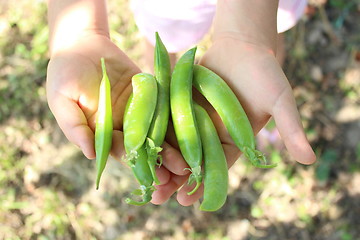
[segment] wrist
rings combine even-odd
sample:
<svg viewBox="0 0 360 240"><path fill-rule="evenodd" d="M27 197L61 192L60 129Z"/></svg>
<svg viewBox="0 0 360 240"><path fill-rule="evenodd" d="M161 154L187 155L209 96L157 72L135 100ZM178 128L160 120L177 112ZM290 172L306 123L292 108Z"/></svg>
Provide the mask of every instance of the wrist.
<svg viewBox="0 0 360 240"><path fill-rule="evenodd" d="M272 46L272 44L269 44L263 41L256 36L254 36L241 32L230 32L221 31L214 35L212 39L212 45L215 46L220 45L224 47L228 47L230 46L243 49L242 52L251 54L260 53L264 53L268 55L276 56L276 46Z"/></svg>
<svg viewBox="0 0 360 240"><path fill-rule="evenodd" d="M49 41L51 55L62 50L70 48L90 36L97 35L101 35L109 38L109 33L107 15L106 5L104 0L48 0L48 16L50 35L50 43Z"/></svg>
<svg viewBox="0 0 360 240"><path fill-rule="evenodd" d="M93 29L89 30L85 29L80 32L77 32L76 35L72 35L74 36L68 38L67 35L59 32L57 38L56 34L50 41L50 57L52 57L60 53L71 51L73 51L79 48L79 47L84 48L88 46L94 45L99 39L106 39L104 38L110 39L109 35L105 32L100 29L98 30Z"/></svg>
<svg viewBox="0 0 360 240"><path fill-rule="evenodd" d="M241 41L254 44L268 49L275 53L276 53L277 36L277 16L278 0L254 0L250 1L246 0L218 0L217 9L214 22L214 40L220 38L234 38Z"/></svg>

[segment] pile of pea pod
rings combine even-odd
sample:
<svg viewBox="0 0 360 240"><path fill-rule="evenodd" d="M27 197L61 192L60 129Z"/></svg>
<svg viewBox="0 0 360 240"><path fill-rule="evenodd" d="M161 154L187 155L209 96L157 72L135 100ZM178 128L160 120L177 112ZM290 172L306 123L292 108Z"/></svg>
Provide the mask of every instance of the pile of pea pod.
<svg viewBox="0 0 360 240"><path fill-rule="evenodd" d="M228 186L228 167L224 151L215 127L210 117L204 108L195 102L192 97L192 87L196 88L207 100L217 112L237 147L254 166L262 168L268 168L275 167L275 164L267 164L265 156L259 151L255 149L255 139L253 131L245 112L236 96L223 79L206 67L195 64L196 47L189 50L182 55L176 63L172 73L169 55L157 32L154 56L154 75L146 73L138 73L132 77L132 92L127 103L124 114L123 130L124 134L125 160L130 167L140 187L132 192L133 196L140 197L140 202L129 197L124 200L128 203L134 205L143 205L151 201L152 193L156 190L153 184L160 184L155 172L162 160L160 154L165 137L169 121L172 120L180 151L188 166L191 173L188 180L188 184L196 183L194 188L187 194L191 195L196 192L200 186L204 183L204 192L200 210L205 211L215 211L221 208L226 202ZM99 187L100 178L106 164L111 147L113 127L110 90L110 84L106 71L104 59L101 59L103 77L100 85L99 104L96 123L95 138L96 161L97 169L96 188Z"/></svg>

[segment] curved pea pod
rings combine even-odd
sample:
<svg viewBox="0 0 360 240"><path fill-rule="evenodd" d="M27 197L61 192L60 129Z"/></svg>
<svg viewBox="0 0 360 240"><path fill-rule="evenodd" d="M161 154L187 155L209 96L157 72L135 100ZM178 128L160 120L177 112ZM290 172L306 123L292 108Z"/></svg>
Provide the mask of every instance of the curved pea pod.
<svg viewBox="0 0 360 240"><path fill-rule="evenodd" d="M130 198L126 198L125 201L126 203L139 206L143 205L151 201L152 197L152 193L154 192L155 188L153 185L153 178L148 164L147 161L148 156L145 147L145 145L142 145L137 151L137 159L135 163L135 164L130 166L135 177L140 185L140 188L133 191L132 195L138 196L142 198L142 201L137 201ZM127 152L129 151L126 148Z"/></svg>
<svg viewBox="0 0 360 240"><path fill-rule="evenodd" d="M185 160L190 168L191 174L189 178L189 185L196 180L196 187L190 192L188 192L189 195L193 194L201 184L202 180L201 166L202 162L202 157L201 142L194 114L192 96L192 88L193 70L196 48L192 48L182 55L174 67L170 84L170 102L172 119L176 136L180 150Z"/></svg>
<svg viewBox="0 0 360 240"><path fill-rule="evenodd" d="M156 184L160 184L155 172L155 167L157 164L158 159L160 159L160 165L161 163L161 157L158 153L162 150L161 146L164 141L167 129L169 119L170 107L170 90L171 68L169 55L167 50L160 38L159 34L156 32L156 40L154 58L154 68L155 78L157 82L158 90L157 98L157 102L153 119L149 129L148 138L146 142L146 146L148 153L148 163L152 173L154 180Z"/></svg>
<svg viewBox="0 0 360 240"><path fill-rule="evenodd" d="M202 143L204 167L204 193L203 200L200 206L200 210L205 211L215 211L219 209L223 206L227 199L228 181L228 170L227 163L224 151L219 138L215 127L211 119L205 110L198 104L194 103L194 109Z"/></svg>
<svg viewBox="0 0 360 240"><path fill-rule="evenodd" d="M110 152L112 142L113 124L112 115L111 92L111 87L109 79L106 70L105 62L104 58L101 58L102 73L103 75L100 85L99 94L98 110L97 112L95 132L95 142L96 162L97 170L96 185L96 189L100 188L99 187L100 179L106 165L107 160Z"/></svg>
<svg viewBox="0 0 360 240"><path fill-rule="evenodd" d="M210 103L218 113L229 133L236 145L245 156L255 166L261 168L271 168L276 166L276 164L267 164L265 156L259 151L255 149L255 137L249 120L238 99L231 89L222 78L209 69L199 65L194 65L194 78L193 83L195 87Z"/></svg>
<svg viewBox="0 0 360 240"><path fill-rule="evenodd" d="M138 149L143 145L146 139L149 129L154 113L156 105L157 99L157 84L155 78L151 74L143 73L138 73L132 77L132 83L133 91L127 103L124 115L123 129L124 137L124 145L127 150L126 159L131 165L134 165L137 158L138 153Z"/></svg>

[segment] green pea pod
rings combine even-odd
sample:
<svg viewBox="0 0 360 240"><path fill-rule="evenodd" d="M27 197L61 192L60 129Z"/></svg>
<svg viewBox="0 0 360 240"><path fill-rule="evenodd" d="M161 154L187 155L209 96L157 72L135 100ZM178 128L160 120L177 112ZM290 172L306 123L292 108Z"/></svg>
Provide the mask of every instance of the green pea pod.
<svg viewBox="0 0 360 240"><path fill-rule="evenodd" d="M153 178L147 160L148 157L144 142L143 144L136 148L136 155L132 154L133 158L128 162L128 164L132 170L133 174L140 185L140 188L133 191L132 194L137 196L142 197L142 201L137 201L130 198L126 198L125 202L129 204L141 206L151 201L152 194L155 189L153 185ZM130 116L130 114L134 114L134 111L130 111L130 107L133 106L134 96L134 91L130 96L126 105L124 116L124 125L130 119L135 117L142 118L141 112L134 116ZM124 145L127 156L131 155L133 148L133 143L127 142L124 138ZM124 137L127 133L126 132L128 128L124 129ZM138 124L138 121L134 121L133 120L134 124ZM150 109L143 109L144 112ZM144 116L148 116L150 114L144 114ZM139 140L142 141L143 137Z"/></svg>
<svg viewBox="0 0 360 240"><path fill-rule="evenodd" d="M113 124L112 115L111 92L111 87L109 79L106 70L105 62L104 58L101 58L102 73L103 75L100 85L99 94L99 98L97 116L96 120L95 137L96 167L97 165L96 189L100 188L99 187L100 179L106 165L107 160L110 152L112 142Z"/></svg>
<svg viewBox="0 0 360 240"><path fill-rule="evenodd" d="M157 164L158 159L160 159L160 165L162 161L161 157L158 153L162 150L161 146L164 141L167 129L169 119L170 107L170 89L171 69L170 60L168 52L161 39L158 33L156 31L156 40L154 58L154 66L155 78L157 82L158 88L157 103L153 119L149 130L146 148L148 152L148 163L153 175L154 181L157 184L161 184L160 183L156 175L155 168Z"/></svg>
<svg viewBox="0 0 360 240"><path fill-rule="evenodd" d="M276 164L267 164L265 156L259 151L255 149L255 137L249 120L238 99L231 89L222 78L209 69L199 65L194 65L194 78L193 83L195 87L210 103L218 113L229 133L236 145L250 161L255 166L261 168L271 168L276 166Z"/></svg>
<svg viewBox="0 0 360 240"><path fill-rule="evenodd" d="M189 185L196 180L196 187L190 192L188 192L189 195L193 194L201 184L202 180L201 166L202 162L202 155L200 135L198 131L193 108L192 93L192 88L193 70L196 48L192 48L182 55L176 64L173 71L170 86L170 99L171 113L176 137L182 154L185 160L190 167L191 174L189 178Z"/></svg>
<svg viewBox="0 0 360 240"><path fill-rule="evenodd" d="M221 208L224 204L226 202L228 186L228 170L227 163L224 151L219 138L215 127L211 119L205 110L198 104L194 103L194 108L197 122L201 138L204 158L204 193L203 200L200 206L200 210L205 211L215 211Z"/></svg>
<svg viewBox="0 0 360 240"><path fill-rule="evenodd" d="M137 201L130 198L126 198L125 201L126 203L139 206L143 205L151 201L152 197L152 193L154 192L155 188L153 185L153 177L147 162L147 153L145 147L145 145L143 145L137 150L138 154L137 159L135 164L130 166L135 177L140 185L140 188L133 191L131 195L136 195L140 197L142 197L142 201Z"/></svg>
<svg viewBox="0 0 360 240"><path fill-rule="evenodd" d="M155 78L151 74L143 73L138 73L132 77L132 84L133 90L132 95L129 99L126 107L126 111L124 115L123 129L124 137L124 145L127 150L126 159L131 165L134 165L138 155L137 151L144 143L146 139L149 129L154 113L156 105L157 99L157 84Z"/></svg>

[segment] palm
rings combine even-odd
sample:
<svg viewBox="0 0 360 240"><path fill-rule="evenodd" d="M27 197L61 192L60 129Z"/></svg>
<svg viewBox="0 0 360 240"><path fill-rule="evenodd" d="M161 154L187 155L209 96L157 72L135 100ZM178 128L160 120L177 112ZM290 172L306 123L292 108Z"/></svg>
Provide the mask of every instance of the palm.
<svg viewBox="0 0 360 240"><path fill-rule="evenodd" d="M294 98L292 94L292 90L287 79L273 54L261 47L248 43L241 42L238 40L230 38L231 39L222 39L215 43L211 49L206 54L200 63L216 72L225 79L238 97L243 106L256 133L265 125L271 116L273 116L278 127L280 133L290 154L299 162L304 163L312 163L315 158L314 154L309 146L302 128L299 116ZM230 159L231 163L237 159Z"/></svg>
<svg viewBox="0 0 360 240"><path fill-rule="evenodd" d="M99 89L102 74L100 64L100 57L105 57L109 77L112 87L112 95L114 126L115 130L121 130L123 113L127 99L131 91L131 77L136 73L140 71L134 63L119 49L107 38L102 36L94 36L85 40L81 41L70 49L60 53L51 59L48 69L47 91L49 104L60 126L69 140L82 147L84 154L90 158L94 158L93 139L93 133L95 126Z"/></svg>
<svg viewBox="0 0 360 240"><path fill-rule="evenodd" d="M113 157L119 160L123 157L124 153L122 127L124 109L132 89L130 84L132 76L140 71L138 67L119 49L107 38L102 36L94 36L81 42L69 49L58 54L52 58L48 66L47 87L47 94L49 105L57 120L59 125L69 140L80 147L84 154L89 158L95 158L94 141L94 137L95 119L97 110L99 87L102 75L100 63L100 58L104 56L106 63L107 71L111 84L111 89L114 127L111 153ZM175 176L187 174L183 170L187 166L177 149L164 142L162 154L164 159L162 167L158 169L158 176L161 182L164 184L169 183L170 175ZM167 190L160 201L166 200L179 187L171 188ZM168 185L173 186L170 182Z"/></svg>

